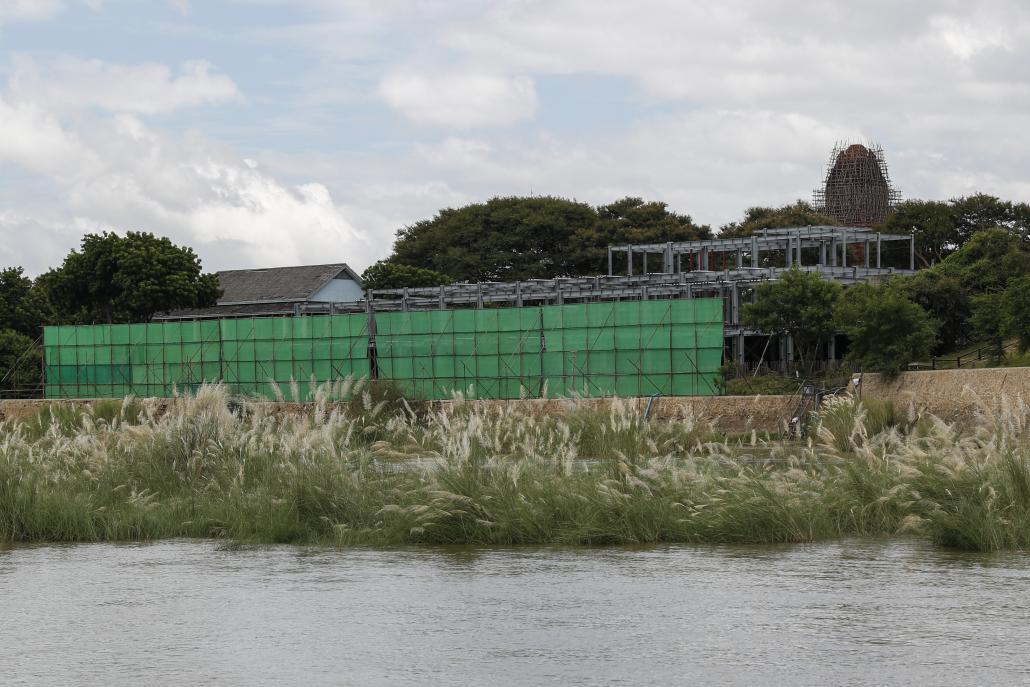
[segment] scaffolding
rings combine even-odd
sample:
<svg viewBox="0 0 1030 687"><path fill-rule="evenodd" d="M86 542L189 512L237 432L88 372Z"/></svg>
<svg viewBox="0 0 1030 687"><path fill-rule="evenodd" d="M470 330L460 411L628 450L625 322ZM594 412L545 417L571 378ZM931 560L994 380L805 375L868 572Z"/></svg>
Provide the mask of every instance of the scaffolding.
<svg viewBox="0 0 1030 687"><path fill-rule="evenodd" d="M900 200L900 194L892 186L882 148L874 143L869 146L857 143L839 142L831 153L822 188L816 190L813 195L814 207L820 212L836 219L843 225L853 227L869 227L883 222Z"/></svg>

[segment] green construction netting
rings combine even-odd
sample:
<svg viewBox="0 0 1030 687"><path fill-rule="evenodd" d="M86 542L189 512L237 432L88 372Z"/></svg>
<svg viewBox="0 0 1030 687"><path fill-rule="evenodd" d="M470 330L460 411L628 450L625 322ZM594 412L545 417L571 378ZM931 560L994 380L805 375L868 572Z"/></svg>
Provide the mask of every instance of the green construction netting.
<svg viewBox="0 0 1030 687"><path fill-rule="evenodd" d="M414 397L434 399L450 398L457 391L474 398L500 398L572 396L715 395L723 343L723 304L719 298L663 301L636 301L519 308L378 313L375 318L375 353L379 379L392 379ZM235 393L251 396L310 399L315 384L371 377L367 315L361 314L139 324L47 327L44 334L47 398L112 398L126 395L163 396L194 389L203 382L222 381Z"/></svg>
<svg viewBox="0 0 1030 687"><path fill-rule="evenodd" d="M396 380L414 395L426 398L449 398L456 389L476 398L556 397L576 394L584 396L695 395L714 395L723 346L723 302L718 299L693 299L689 300L601 303L527 308L389 313L376 316L376 349L380 377Z"/></svg>

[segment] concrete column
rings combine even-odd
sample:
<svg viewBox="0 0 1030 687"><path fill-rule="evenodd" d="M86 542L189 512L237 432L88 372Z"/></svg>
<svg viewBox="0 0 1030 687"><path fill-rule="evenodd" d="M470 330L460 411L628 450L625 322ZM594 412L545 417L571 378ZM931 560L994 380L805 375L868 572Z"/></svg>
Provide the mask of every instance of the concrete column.
<svg viewBox="0 0 1030 687"><path fill-rule="evenodd" d="M439 288L439 294L438 299L439 309L446 309L445 286L441 285Z"/></svg>
<svg viewBox="0 0 1030 687"><path fill-rule="evenodd" d="M665 254L665 261L663 272L666 273L673 273L673 249L672 242L667 242Z"/></svg>
<svg viewBox="0 0 1030 687"><path fill-rule="evenodd" d="M677 253L676 258L676 272L682 275L682 253Z"/></svg>
<svg viewBox="0 0 1030 687"><path fill-rule="evenodd" d="M709 263L710 253L708 247L702 247L700 256L701 266L702 271L709 271Z"/></svg>
<svg viewBox="0 0 1030 687"><path fill-rule="evenodd" d="M847 232L844 232L842 242L842 257L841 266L847 267L847 251L848 249Z"/></svg>
<svg viewBox="0 0 1030 687"><path fill-rule="evenodd" d="M797 254L797 263L798 267L803 266L802 253L802 238L800 230L797 234L797 242L796 246Z"/></svg>
<svg viewBox="0 0 1030 687"><path fill-rule="evenodd" d="M737 248L736 253L736 268L741 269L743 266L743 253L741 248Z"/></svg>
<svg viewBox="0 0 1030 687"><path fill-rule="evenodd" d="M627 248L627 276L633 276L633 253L632 248Z"/></svg>
<svg viewBox="0 0 1030 687"><path fill-rule="evenodd" d="M915 270L915 240L913 235L910 239L910 270Z"/></svg>
<svg viewBox="0 0 1030 687"><path fill-rule="evenodd" d="M864 245L864 259L865 267L868 268L870 267L870 242L865 240Z"/></svg>
<svg viewBox="0 0 1030 687"><path fill-rule="evenodd" d="M785 266L788 268L792 267L793 263L793 256L792 239L788 236L786 240L785 255Z"/></svg>
<svg viewBox="0 0 1030 687"><path fill-rule="evenodd" d="M759 267L759 259L758 242L756 236L752 235L751 238L751 266L755 268Z"/></svg>
<svg viewBox="0 0 1030 687"><path fill-rule="evenodd" d="M832 258L831 261L831 266L836 267L838 264L838 256L837 243L836 238L832 238L830 242L830 250Z"/></svg>
<svg viewBox="0 0 1030 687"><path fill-rule="evenodd" d="M612 250L610 246L609 246L607 251L607 255L608 275L611 276L613 275L613 259Z"/></svg>
<svg viewBox="0 0 1030 687"><path fill-rule="evenodd" d="M648 273L648 251L644 251L642 261L642 274L646 276Z"/></svg>
<svg viewBox="0 0 1030 687"><path fill-rule="evenodd" d="M880 235L878 232L876 243L876 267L881 269L881 240Z"/></svg>

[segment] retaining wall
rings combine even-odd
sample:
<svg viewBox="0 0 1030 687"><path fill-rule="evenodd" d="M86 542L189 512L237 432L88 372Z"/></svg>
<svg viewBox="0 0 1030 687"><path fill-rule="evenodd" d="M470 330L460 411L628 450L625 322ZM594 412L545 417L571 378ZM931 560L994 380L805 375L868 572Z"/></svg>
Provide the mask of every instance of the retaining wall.
<svg viewBox="0 0 1030 687"><path fill-rule="evenodd" d="M862 381L862 394L892 401L901 408L913 406L918 410L931 413L949 421L972 419L980 405L994 403L1002 398L1030 400L1030 367L906 372L890 382L875 374L865 374ZM710 422L719 430L728 433L759 432L782 433L797 402L796 398L788 396L718 396L714 397L659 397L653 404L651 414L655 418L676 420L692 417ZM529 399L474 401L527 412L562 414L579 405L606 407L608 399ZM1 400L0 419L27 419L44 401ZM285 412L301 411L305 404L277 404ZM642 413L648 402L647 397L630 400ZM56 401L62 403L85 405L91 401Z"/></svg>

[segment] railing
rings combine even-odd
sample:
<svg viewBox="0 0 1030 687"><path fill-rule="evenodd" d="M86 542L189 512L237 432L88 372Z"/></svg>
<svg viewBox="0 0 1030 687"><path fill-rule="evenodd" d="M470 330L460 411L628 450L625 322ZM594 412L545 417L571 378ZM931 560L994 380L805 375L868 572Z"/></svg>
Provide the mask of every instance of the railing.
<svg viewBox="0 0 1030 687"><path fill-rule="evenodd" d="M909 369L927 369L933 370L944 369L960 369L964 364L969 365L982 360L993 357L998 351L997 347L993 344L983 346L971 352L951 358L937 357L931 357L929 363L910 363ZM1000 351L1003 355L1014 348L1015 343L1002 344Z"/></svg>

